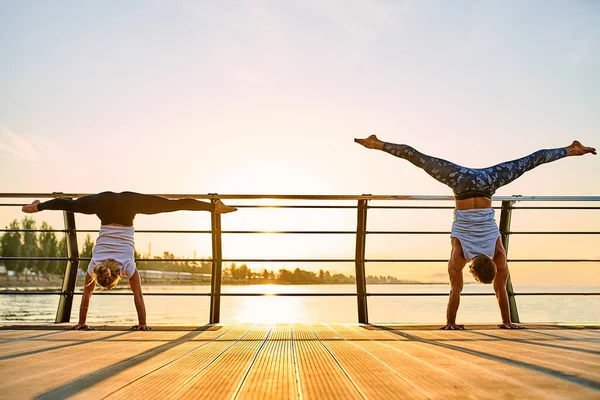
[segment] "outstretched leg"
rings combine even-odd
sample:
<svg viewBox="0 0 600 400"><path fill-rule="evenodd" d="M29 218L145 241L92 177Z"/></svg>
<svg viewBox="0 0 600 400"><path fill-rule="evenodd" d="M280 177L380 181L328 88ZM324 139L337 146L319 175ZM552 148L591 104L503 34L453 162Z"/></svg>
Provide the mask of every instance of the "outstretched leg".
<svg viewBox="0 0 600 400"><path fill-rule="evenodd" d="M461 175L467 173L469 169L440 158L433 157L422 153L407 145L384 142L378 139L374 134L365 139L355 139L356 142L370 149L375 149L384 151L397 157L405 159L414 165L422 169L432 177L438 181L445 184L454 190L461 176Z"/></svg>
<svg viewBox="0 0 600 400"><path fill-rule="evenodd" d="M577 156L590 153L597 154L594 148L582 146L579 141L574 141L571 145L563 148L549 149L539 150L529 155L516 160L501 163L497 165L483 169L493 182L495 190L515 180L521 176L526 172L542 164L552 162L568 156Z"/></svg>
<svg viewBox="0 0 600 400"><path fill-rule="evenodd" d="M210 211L214 211L218 213L226 213L238 210L235 207L227 206L218 199L214 204L193 199L188 198L172 200L157 196L141 194L132 192L124 192L120 194L120 199L123 203L127 203L132 210L136 213L147 214L154 214L184 210L193 211L199 210Z"/></svg>

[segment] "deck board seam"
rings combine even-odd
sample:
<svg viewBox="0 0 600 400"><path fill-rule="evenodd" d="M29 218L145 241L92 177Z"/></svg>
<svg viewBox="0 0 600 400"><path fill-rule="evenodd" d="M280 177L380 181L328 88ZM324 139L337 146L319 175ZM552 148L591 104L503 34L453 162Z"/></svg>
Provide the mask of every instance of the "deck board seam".
<svg viewBox="0 0 600 400"><path fill-rule="evenodd" d="M235 400L239 394L244 383L250 371L254 365L257 358L260 352L264 346L267 342L274 328L270 328L258 349L256 351L246 370L232 396L230 399Z"/></svg>
<svg viewBox="0 0 600 400"><path fill-rule="evenodd" d="M340 362L337 358L332 352L322 341L318 336L316 332L312 326L310 328L313 334L317 340L326 350L330 355L341 370L346 376L352 385L359 394L363 399L367 400L368 398L364 392L359 388L357 384L352 378L346 369L342 366Z"/></svg>
<svg viewBox="0 0 600 400"><path fill-rule="evenodd" d="M425 350L429 352L434 353L445 358L450 358L454 361L462 364L471 365L467 362L460 358L454 358L447 354L442 353L430 347L427 343L413 340L414 344ZM513 384L519 384L519 381L509 376L497 373L496 373L494 369L490 369L490 374L500 379L507 381L513 382ZM383 333L396 341L401 342L394 333L384 330L381 332ZM464 382L462 379L450 373L451 372L443 371L447 374L451 375L455 379ZM539 393L538 397L543 398L543 392L541 392L536 389L529 389ZM397 349L392 346L385 344L387 346L397 351L404 352L401 350ZM474 387L473 386L467 383L469 387Z"/></svg>
<svg viewBox="0 0 600 400"><path fill-rule="evenodd" d="M94 342L102 341L106 339L126 334L131 332L123 332L125 333L116 334L108 337L104 337L99 339L95 339L87 341L75 341L75 343L71 343L58 346L54 347L44 347L36 350L32 350L28 352L20 353L4 356L0 356L0 361L3 361L37 354L66 348L85 345Z"/></svg>
<svg viewBox="0 0 600 400"><path fill-rule="evenodd" d="M545 343L539 343L534 339L519 339L505 338L491 335L480 332L470 332L475 334L485 336L487 337L500 339L504 341L515 343L519 343L532 345L551 348L570 351L579 352L583 353L588 354L600 355L600 351L596 350L577 348ZM564 357L560 356L563 358L568 358Z"/></svg>
<svg viewBox="0 0 600 400"><path fill-rule="evenodd" d="M562 372L520 361L514 360L504 357L495 355L480 351L463 348L462 347L449 344L436 342L403 332L397 331L399 335L411 340L417 341L426 344L442 347L460 352L469 354L478 357L499 362L542 374L584 387L592 390L600 391L600 383L584 378L572 375Z"/></svg>
<svg viewBox="0 0 600 400"><path fill-rule="evenodd" d="M208 363L202 368L193 375L186 380L175 392L173 392L169 398L176 398L178 393L179 393L187 386L198 376L209 367L215 363L225 352L238 343L242 341L243 338L249 335L252 330L256 325L256 324L249 328L240 338L234 341L220 352Z"/></svg>
<svg viewBox="0 0 600 400"><path fill-rule="evenodd" d="M299 367L297 357L297 352L296 343L294 332L294 325L290 324L291 343L292 349L292 353L294 369L294 373L297 389L297 396L298 400L303 400L304 398L300 381Z"/></svg>
<svg viewBox="0 0 600 400"><path fill-rule="evenodd" d="M392 368L384 362L368 351L362 348L354 343L350 340L346 339L343 334L337 331L330 326L330 324L325 325L331 330L336 333L340 335L344 340L346 342L350 344L369 356L393 373L394 375L399 377L403 381L417 392L425 397L425 398L430 399L429 396L422 392Z"/></svg>
<svg viewBox="0 0 600 400"><path fill-rule="evenodd" d="M232 327L212 339L204 342L197 346L183 353L175 358L170 360L143 374L132 380L126 384L117 389L101 398L104 399L124 389L129 386L148 375L157 371L180 359L188 354L197 350L211 343L220 337L231 331Z"/></svg>
<svg viewBox="0 0 600 400"><path fill-rule="evenodd" d="M432 368L442 373L452 379L463 384L468 387L478 390L477 387L466 381L447 371L446 370L431 363L423 360L407 352L390 345L381 341L370 338L366 335L359 331L360 334L364 336L371 341L380 344L404 355L411 359L416 361L421 364ZM396 338L392 338L396 342L402 342ZM426 349L431 352L439 353L431 349Z"/></svg>

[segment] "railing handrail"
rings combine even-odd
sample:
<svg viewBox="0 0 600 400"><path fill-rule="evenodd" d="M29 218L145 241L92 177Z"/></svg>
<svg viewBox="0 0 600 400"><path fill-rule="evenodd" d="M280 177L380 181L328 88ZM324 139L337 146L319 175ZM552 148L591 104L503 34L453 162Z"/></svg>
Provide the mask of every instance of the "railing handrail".
<svg viewBox="0 0 600 400"><path fill-rule="evenodd" d="M373 195L369 194L357 195L315 195L293 194L225 194L210 193L206 194L151 194L172 199L186 198L203 199L211 200L216 199L264 199L287 200L394 200L454 201L454 197L450 195ZM513 195L511 196L493 196L491 201L572 201L576 202L583 201L600 201L600 196L533 196ZM91 194L89 193L69 193L55 192L53 193L0 193L0 198L78 198Z"/></svg>

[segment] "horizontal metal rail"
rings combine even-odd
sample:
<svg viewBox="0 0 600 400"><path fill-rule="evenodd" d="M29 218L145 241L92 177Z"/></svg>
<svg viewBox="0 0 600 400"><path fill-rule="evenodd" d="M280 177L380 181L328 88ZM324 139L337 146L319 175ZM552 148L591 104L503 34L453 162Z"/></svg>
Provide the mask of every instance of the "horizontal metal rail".
<svg viewBox="0 0 600 400"><path fill-rule="evenodd" d="M336 262L340 263L347 262L354 262L354 259L247 259L243 258L235 259L225 259L224 257L223 262ZM396 263L447 263L449 259L365 259L365 262L372 262L385 263L389 262ZM600 259L512 259L508 258L507 262L529 263L530 262L560 262L564 263L569 262L600 262ZM66 257L0 257L0 261L4 260L9 261L74 261L75 259ZM209 262L211 258L193 258L173 259L157 258L155 259L141 258L134 261L141 262ZM84 261L90 261L91 257L80 257L75 260Z"/></svg>
<svg viewBox="0 0 600 400"><path fill-rule="evenodd" d="M453 196L445 195L311 195L293 194L289 195L275 194L152 194L171 199L187 198L213 200L219 199L262 200L268 199L277 200L344 200L348 201L357 200L409 200L438 201L442 200L451 201L455 200ZM588 202L586 201L596 202L600 201L600 196L528 196L514 195L512 196L496 196L492 197L492 201L533 201L564 202L575 201ZM0 193L0 198L78 198L91 194L89 193L68 193L56 192L54 193Z"/></svg>
<svg viewBox="0 0 600 400"><path fill-rule="evenodd" d="M357 293L326 293L221 293L220 296L239 297L275 296L286 297L331 297L340 296L345 297L349 296L356 297ZM518 296L600 296L600 292L529 292L521 293L515 292L511 295ZM422 293L366 293L365 296L378 297L417 297L440 296L448 297L448 293ZM63 295L65 292L55 291L38 291L0 290L0 295ZM201 292L203 293L191 292L179 293L147 292L143 296L210 296L211 292ZM119 295L132 296L134 293L127 291L99 291L93 295L106 295L115 296ZM496 293L466 293L462 292L460 296L494 296ZM84 292L73 292L72 295L82 295Z"/></svg>

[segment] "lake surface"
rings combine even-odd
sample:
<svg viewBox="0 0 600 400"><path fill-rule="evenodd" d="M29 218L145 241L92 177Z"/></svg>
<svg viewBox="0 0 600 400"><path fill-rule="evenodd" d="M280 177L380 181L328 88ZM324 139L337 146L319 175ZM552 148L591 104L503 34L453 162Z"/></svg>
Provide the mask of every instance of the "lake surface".
<svg viewBox="0 0 600 400"><path fill-rule="evenodd" d="M255 322L260 323L289 322L301 323L306 322L357 323L357 302L355 296L339 297L280 297L222 296L221 301L221 323ZM600 322L600 296L540 296L517 296L518 311L522 322ZM369 323L444 323L448 295L440 296L368 297ZM210 299L207 295L191 296L147 296L145 298L148 324L201 325L208 322ZM0 295L0 322L54 322L59 295ZM135 324L137 317L132 296L111 294L93 295L87 321L91 324ZM223 285L222 293L355 293L356 285ZM457 323L496 323L501 320L495 296L462 296ZM368 293L448 293L449 285L404 285L389 284L385 285L368 285ZM600 292L599 286L515 286L516 293L575 292ZM206 294L210 291L210 286L173 286L144 286L145 293L187 293ZM464 293L493 293L491 285L465 285ZM77 295L74 301L71 322L77 322L81 296Z"/></svg>

